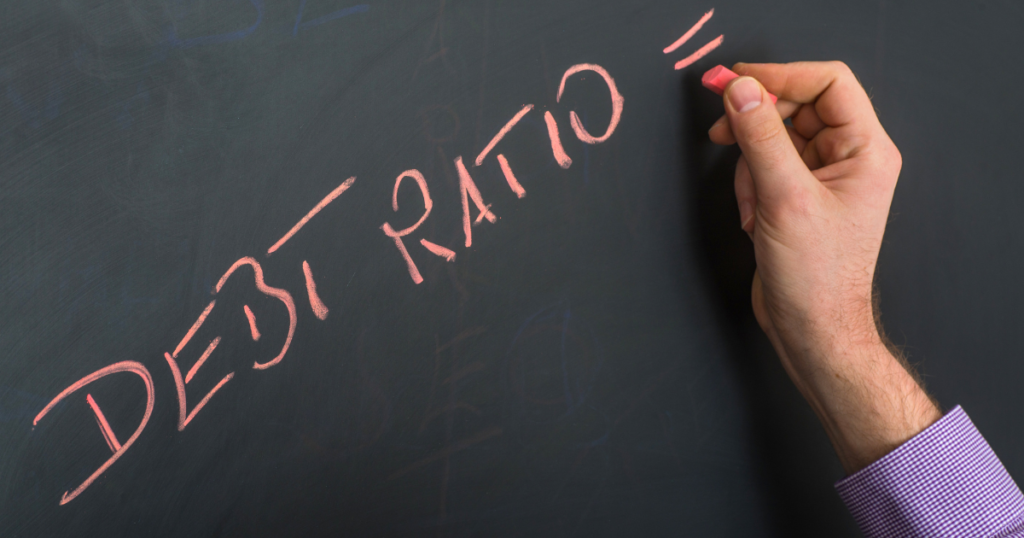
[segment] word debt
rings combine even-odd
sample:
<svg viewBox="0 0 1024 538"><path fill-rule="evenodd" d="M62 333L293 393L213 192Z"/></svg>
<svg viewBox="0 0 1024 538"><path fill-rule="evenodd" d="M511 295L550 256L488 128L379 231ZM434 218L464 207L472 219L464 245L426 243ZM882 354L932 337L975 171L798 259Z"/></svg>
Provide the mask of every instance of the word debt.
<svg viewBox="0 0 1024 538"><path fill-rule="evenodd" d="M214 387L201 396L190 395L187 388L221 344L220 335L205 343L189 345L217 305L217 296L230 278L251 272L256 290L277 302L288 314L289 324L286 336L276 356L264 362L255 362L251 368L264 370L274 367L284 359L292 342L297 326L296 303L290 291L266 284L261 263L247 255L236 261L218 280L212 291L212 298L172 351L164 352L164 362L172 374L178 406L177 430L182 432L210 402L215 395L235 378L234 371L217 380L206 380ZM122 442L92 394L87 392L81 401L92 411L102 439L113 454L82 482L62 495L58 504L65 505L79 496L132 447L149 423L154 407L156 393L152 376L146 366L136 361L121 361L102 368L74 382L52 399L33 419L33 428L53 413L62 402L83 391L96 381L115 374L130 374L139 378L145 387L145 411L141 420L129 437ZM475 183L470 170L483 164L493 153L510 190L521 200L527 192L517 179L509 160L496 149L507 134L527 115L534 111L534 105L526 104L499 130L474 159L468 163L461 155L455 158L462 212L462 229L465 247L471 247L473 227L485 220L494 224L498 217ZM399 211L398 194L405 180L410 180L419 189L424 205L424 212L412 226L397 231L388 221L379 225L383 239L393 242L413 282L418 284L424 281L410 251L410 238L430 216L433 205L426 177L416 169L409 169L396 176L391 198L392 210ZM603 67L593 64L577 64L565 71L557 90L556 103L561 101L570 76L590 71L604 79L610 94L611 114L609 125L598 135L589 132L575 111L569 111L568 123L577 139L586 144L601 144L612 136L620 122L624 101L613 79ZM324 198L265 252L269 257L279 250L315 216L354 185L356 178L351 176ZM567 169L573 164L563 146L558 122L550 111L544 111L543 116L553 157L560 167ZM318 320L326 320L330 310L318 294L313 270L304 259L301 264L309 307ZM418 243L429 253L454 263L456 252L420 237ZM245 315L253 342L262 337L257 316L247 304L237 313ZM190 357L198 356L182 376L182 357L185 350Z"/></svg>

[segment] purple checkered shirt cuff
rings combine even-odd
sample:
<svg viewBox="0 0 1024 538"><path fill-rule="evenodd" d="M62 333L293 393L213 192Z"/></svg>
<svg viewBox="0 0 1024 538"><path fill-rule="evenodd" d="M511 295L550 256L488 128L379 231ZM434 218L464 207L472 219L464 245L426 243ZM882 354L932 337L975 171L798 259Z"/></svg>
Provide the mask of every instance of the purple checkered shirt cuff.
<svg viewBox="0 0 1024 538"><path fill-rule="evenodd" d="M919 537L1024 538L1024 496L998 458L961 407L957 406L937 422L879 460L834 485L864 534L867 538Z"/></svg>

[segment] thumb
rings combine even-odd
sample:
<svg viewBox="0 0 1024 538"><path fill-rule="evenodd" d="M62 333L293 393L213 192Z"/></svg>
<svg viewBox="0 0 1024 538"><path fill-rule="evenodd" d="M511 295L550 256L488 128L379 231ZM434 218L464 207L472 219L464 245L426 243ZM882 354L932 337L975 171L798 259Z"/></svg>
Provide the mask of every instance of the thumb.
<svg viewBox="0 0 1024 538"><path fill-rule="evenodd" d="M723 94L726 113L734 135L745 157L755 184L759 201L770 201L791 192L794 187L798 188L814 179L793 144L781 117L772 103L768 94L757 80L745 76L734 79Z"/></svg>

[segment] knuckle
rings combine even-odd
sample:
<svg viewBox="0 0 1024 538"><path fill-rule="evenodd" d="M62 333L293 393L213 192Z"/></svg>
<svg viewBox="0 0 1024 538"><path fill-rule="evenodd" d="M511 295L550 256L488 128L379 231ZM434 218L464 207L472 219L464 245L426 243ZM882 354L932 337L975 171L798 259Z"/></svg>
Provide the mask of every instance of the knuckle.
<svg viewBox="0 0 1024 538"><path fill-rule="evenodd" d="M734 179L734 189L737 200L753 199L756 195L752 174L742 156L739 162L738 162Z"/></svg>
<svg viewBox="0 0 1024 538"><path fill-rule="evenodd" d="M890 141L889 146L889 159L892 165L897 173L902 169L902 164L903 162L901 153L894 143Z"/></svg>
<svg viewBox="0 0 1024 538"><path fill-rule="evenodd" d="M740 201L754 198L755 194L753 191L752 179L749 175L745 176L737 175L734 181L734 194L738 201Z"/></svg>
<svg viewBox="0 0 1024 538"><path fill-rule="evenodd" d="M829 68L832 74L833 83L843 87L858 88L862 93L866 93L859 79L852 69L845 63L841 61L832 61Z"/></svg>
<svg viewBox="0 0 1024 538"><path fill-rule="evenodd" d="M853 76L853 72L851 68L844 62L840 61L830 61L828 63L830 68L836 75L841 76Z"/></svg>
<svg viewBox="0 0 1024 538"><path fill-rule="evenodd" d="M854 133L843 133L833 130L823 134L819 143L819 150L829 164L843 160L855 155L868 145L866 139L861 135Z"/></svg>
<svg viewBox="0 0 1024 538"><path fill-rule="evenodd" d="M895 144L890 141L886 146L885 155L885 165L890 174L891 180L891 185L895 186L902 168L902 156Z"/></svg>
<svg viewBox="0 0 1024 538"><path fill-rule="evenodd" d="M750 144L756 147L761 151L770 151L777 150L783 133L778 122L775 122L770 119L763 119L750 124L747 128L745 134L746 141Z"/></svg>
<svg viewBox="0 0 1024 538"><path fill-rule="evenodd" d="M885 141L884 143L871 145L863 153L863 157L873 180L869 182L871 186L869 191L879 195L883 194L890 195L897 181L902 165L902 158L896 146L890 141Z"/></svg>
<svg viewBox="0 0 1024 538"><path fill-rule="evenodd" d="M870 152L871 160L876 166L882 169L898 172L902 166L902 156L895 144L888 140L886 140L881 143L874 146Z"/></svg>

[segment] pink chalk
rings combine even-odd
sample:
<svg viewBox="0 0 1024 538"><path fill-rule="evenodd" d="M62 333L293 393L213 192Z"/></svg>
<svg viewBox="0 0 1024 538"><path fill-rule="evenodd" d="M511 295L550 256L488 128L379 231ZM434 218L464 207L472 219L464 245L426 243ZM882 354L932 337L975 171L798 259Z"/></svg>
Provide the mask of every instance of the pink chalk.
<svg viewBox="0 0 1024 538"><path fill-rule="evenodd" d="M222 337L218 336L209 344L207 348L194 365L190 369L186 375L184 382L186 384L190 382L190 381L198 370L209 357L219 344Z"/></svg>
<svg viewBox="0 0 1024 538"><path fill-rule="evenodd" d="M87 402L93 410L96 419L106 442L113 453L115 453L120 450L121 446L110 426L105 416L100 409L98 405L92 397L91 394L87 394Z"/></svg>
<svg viewBox="0 0 1024 538"><path fill-rule="evenodd" d="M255 317L248 305L243 305L244 312L248 320L251 332L251 336L253 341L258 341L262 335L258 330L256 323Z"/></svg>
<svg viewBox="0 0 1024 538"><path fill-rule="evenodd" d="M306 282L307 292L312 310L317 318L321 320L325 320L330 310L324 304L318 295L315 282L308 262L303 260L303 270Z"/></svg>
<svg viewBox="0 0 1024 538"><path fill-rule="evenodd" d="M141 434L148 422L154 409L155 397L153 380L148 370L140 363L133 361L122 361L98 370L74 383L63 391L48 404L35 418L33 422L33 428L52 410L68 396L87 385L110 374L122 372L131 372L141 377L146 387L147 397L146 408L141 422L135 431L105 462L74 490L63 494L59 505L63 506L78 496L129 449ZM112 445L112 437L107 439L108 445ZM93 409L98 411L98 405ZM105 437L109 433L104 431ZM114 432L108 431L111 436ZM91 401L91 396L86 398ZM97 418L102 414L98 413Z"/></svg>
<svg viewBox="0 0 1024 538"><path fill-rule="evenodd" d="M294 301L290 293L283 289L266 286L261 265L251 257L243 257L236 261L220 279L214 289L213 294L219 293L222 288L234 272L243 265L250 265L254 271L255 284L258 290L266 295L280 300L286 308L289 314L290 323L288 333L283 347L275 358L266 363L255 362L253 368L262 370L274 366L282 360L288 349L293 338L297 322L297 316ZM203 321L213 306L212 302L187 335L186 339L190 337ZM251 329L255 331L254 316L252 320ZM179 350L184 344L187 340L183 340L183 344L179 344ZM255 340L259 336L253 334Z"/></svg>
<svg viewBox="0 0 1024 538"><path fill-rule="evenodd" d="M191 413L186 413L187 409L185 387L177 361L168 353L165 352L165 358L171 370L177 391L179 406L179 412L178 431L183 431L186 426L192 421L195 416L209 401L217 391L233 378L234 372L230 373L226 376L210 391L206 395L193 409Z"/></svg>
<svg viewBox="0 0 1024 538"><path fill-rule="evenodd" d="M740 75L721 65L718 65L705 73L702 77L702 84L707 88L719 95L723 95L726 87L728 83ZM768 94L774 105L777 101L777 97L770 93Z"/></svg>

